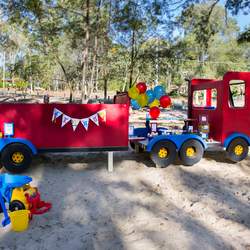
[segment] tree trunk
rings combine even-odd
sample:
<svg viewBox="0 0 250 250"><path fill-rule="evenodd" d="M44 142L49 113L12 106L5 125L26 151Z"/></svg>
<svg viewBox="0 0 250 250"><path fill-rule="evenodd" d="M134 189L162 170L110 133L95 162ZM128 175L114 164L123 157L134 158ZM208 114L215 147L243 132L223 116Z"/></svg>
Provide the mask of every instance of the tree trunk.
<svg viewBox="0 0 250 250"><path fill-rule="evenodd" d="M89 40L89 20L90 4L90 0L86 0L86 25L85 23L86 32L85 36L84 43L85 48L83 52L83 59L82 80L82 90L81 99L83 103L85 99L86 101L88 90L87 78L88 60Z"/></svg>
<svg viewBox="0 0 250 250"><path fill-rule="evenodd" d="M107 99L107 87L108 83L107 78L104 78L104 99Z"/></svg>
<svg viewBox="0 0 250 250"><path fill-rule="evenodd" d="M72 84L70 84L70 90L69 103L72 103L73 101L73 91Z"/></svg>
<svg viewBox="0 0 250 250"><path fill-rule="evenodd" d="M99 71L98 60L96 63L96 73L95 77L96 75L95 80L95 84L94 88L96 91L97 93L99 86L98 87L99 83Z"/></svg>
<svg viewBox="0 0 250 250"><path fill-rule="evenodd" d="M94 46L93 61L92 69L91 73L90 86L90 90L88 94L89 97L91 95L93 91L96 91L96 86L94 82L93 84L94 80L94 75L96 71L96 60L97 56L98 40L97 36L96 34L94 41L95 39Z"/></svg>
<svg viewBox="0 0 250 250"><path fill-rule="evenodd" d="M135 46L135 32L133 29L132 33L131 46L130 61L130 68L129 83L129 89L132 86L133 80L134 63L134 59L135 49L134 44Z"/></svg>

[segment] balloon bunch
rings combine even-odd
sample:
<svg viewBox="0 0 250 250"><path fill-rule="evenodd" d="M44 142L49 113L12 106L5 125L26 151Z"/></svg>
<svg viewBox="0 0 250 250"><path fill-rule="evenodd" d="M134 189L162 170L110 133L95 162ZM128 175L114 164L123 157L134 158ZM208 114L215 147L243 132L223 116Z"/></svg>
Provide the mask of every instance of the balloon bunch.
<svg viewBox="0 0 250 250"><path fill-rule="evenodd" d="M128 94L131 99L131 105L133 109L137 110L146 106L149 106L150 110L149 113L151 118L153 119L157 119L160 115L160 111L159 106L163 107L161 108L166 108L171 105L171 101L170 97L166 95L164 87L160 85L157 85L153 90L149 89L147 91L147 87L144 82L140 82L133 86L129 89Z"/></svg>

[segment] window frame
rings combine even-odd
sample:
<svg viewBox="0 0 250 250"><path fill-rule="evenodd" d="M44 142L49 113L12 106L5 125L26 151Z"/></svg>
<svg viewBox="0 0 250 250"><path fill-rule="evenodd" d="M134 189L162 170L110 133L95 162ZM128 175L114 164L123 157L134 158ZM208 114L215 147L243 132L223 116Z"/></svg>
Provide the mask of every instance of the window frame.
<svg viewBox="0 0 250 250"><path fill-rule="evenodd" d="M209 88L197 89L193 90L192 97L192 108L195 109L200 109L213 111L217 110L218 102L218 89L216 87L213 87ZM196 91L208 91L206 90L211 90L212 93L212 90L216 90L216 107L215 107L211 105L210 107L202 106L196 106L194 103L194 95ZM212 110L211 107L214 107Z"/></svg>
<svg viewBox="0 0 250 250"><path fill-rule="evenodd" d="M246 100L246 81L241 79L231 79L230 81L229 79L228 86L228 107L231 109L242 109L246 108L247 105ZM244 84L244 95L243 93L244 99L244 106L232 106L230 101L230 97L231 99L232 97L233 99L232 94L230 86L235 85L241 85L239 84ZM231 81L238 81L238 83L236 83L230 84ZM234 100L232 99L232 100L234 104Z"/></svg>

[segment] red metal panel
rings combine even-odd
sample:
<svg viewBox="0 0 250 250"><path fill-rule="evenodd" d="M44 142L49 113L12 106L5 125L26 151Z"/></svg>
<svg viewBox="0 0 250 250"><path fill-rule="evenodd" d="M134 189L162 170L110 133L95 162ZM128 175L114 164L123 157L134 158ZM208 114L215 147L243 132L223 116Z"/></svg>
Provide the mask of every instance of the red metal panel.
<svg viewBox="0 0 250 250"><path fill-rule="evenodd" d="M222 140L222 144L226 138L231 134L235 132L242 133L247 135L250 136L250 72L229 72L224 75L223 82L223 117ZM245 81L245 107L234 108L229 106L229 81L232 80L241 80Z"/></svg>
<svg viewBox="0 0 250 250"><path fill-rule="evenodd" d="M206 105L207 107L211 107L212 101L212 93L211 89L207 89L206 92Z"/></svg>
<svg viewBox="0 0 250 250"><path fill-rule="evenodd" d="M128 106L124 104L0 104L0 128L3 133L3 126L4 122L13 122L15 133L14 137L28 139L39 149L72 148L93 148L124 147L128 147ZM93 121L89 120L89 126L87 132L80 122L74 132L71 122L68 122L65 126L61 127L62 119L62 115L52 122L53 110L56 108L66 115L79 119L87 118L102 110L106 110L106 122L98 115L99 125L98 127Z"/></svg>
<svg viewBox="0 0 250 250"><path fill-rule="evenodd" d="M210 109L202 107L193 107L192 105L191 114L191 118L196 120L192 123L194 125L194 129L198 129L199 118L202 114L208 117L208 122L210 126L209 138L210 138L217 141L221 141L222 131L222 102L223 88L222 81L208 80L209 81L198 79L194 81L194 85L192 81L191 88L191 97L193 97L193 93L195 90L212 89L216 89L217 91L217 107L214 109Z"/></svg>

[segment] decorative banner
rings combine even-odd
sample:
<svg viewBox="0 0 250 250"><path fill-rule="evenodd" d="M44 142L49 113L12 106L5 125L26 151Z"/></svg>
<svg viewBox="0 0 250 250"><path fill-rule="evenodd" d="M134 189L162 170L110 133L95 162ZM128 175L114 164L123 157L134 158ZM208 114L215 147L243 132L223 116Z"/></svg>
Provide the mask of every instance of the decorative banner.
<svg viewBox="0 0 250 250"><path fill-rule="evenodd" d="M71 117L71 121L74 132L75 131L78 125L81 120L80 119L72 118Z"/></svg>
<svg viewBox="0 0 250 250"><path fill-rule="evenodd" d="M106 110L102 110L98 112L98 114L103 120L104 121L106 122Z"/></svg>
<svg viewBox="0 0 250 250"><path fill-rule="evenodd" d="M64 125L71 121L72 127L74 131L75 131L79 123L81 122L86 131L88 130L89 126L89 120L93 121L98 127L99 125L99 115L103 121L106 122L106 111L105 109L101 110L94 114L89 117L81 119L75 118L73 118L65 114L59 110L55 108L54 107L52 118L52 122L62 115L62 120L61 127L62 127L66 126Z"/></svg>
<svg viewBox="0 0 250 250"><path fill-rule="evenodd" d="M55 108L54 109L53 111L52 122L62 115L63 113L59 110Z"/></svg>
<svg viewBox="0 0 250 250"><path fill-rule="evenodd" d="M86 130L87 132L89 123L89 118L84 118L86 119L82 119L81 122L83 126Z"/></svg>
<svg viewBox="0 0 250 250"><path fill-rule="evenodd" d="M98 115L96 114L93 115L88 118L93 121L98 127L99 125Z"/></svg>
<svg viewBox="0 0 250 250"><path fill-rule="evenodd" d="M68 115L63 114L62 118L62 122L61 127L62 127L71 120L71 117L67 116Z"/></svg>

